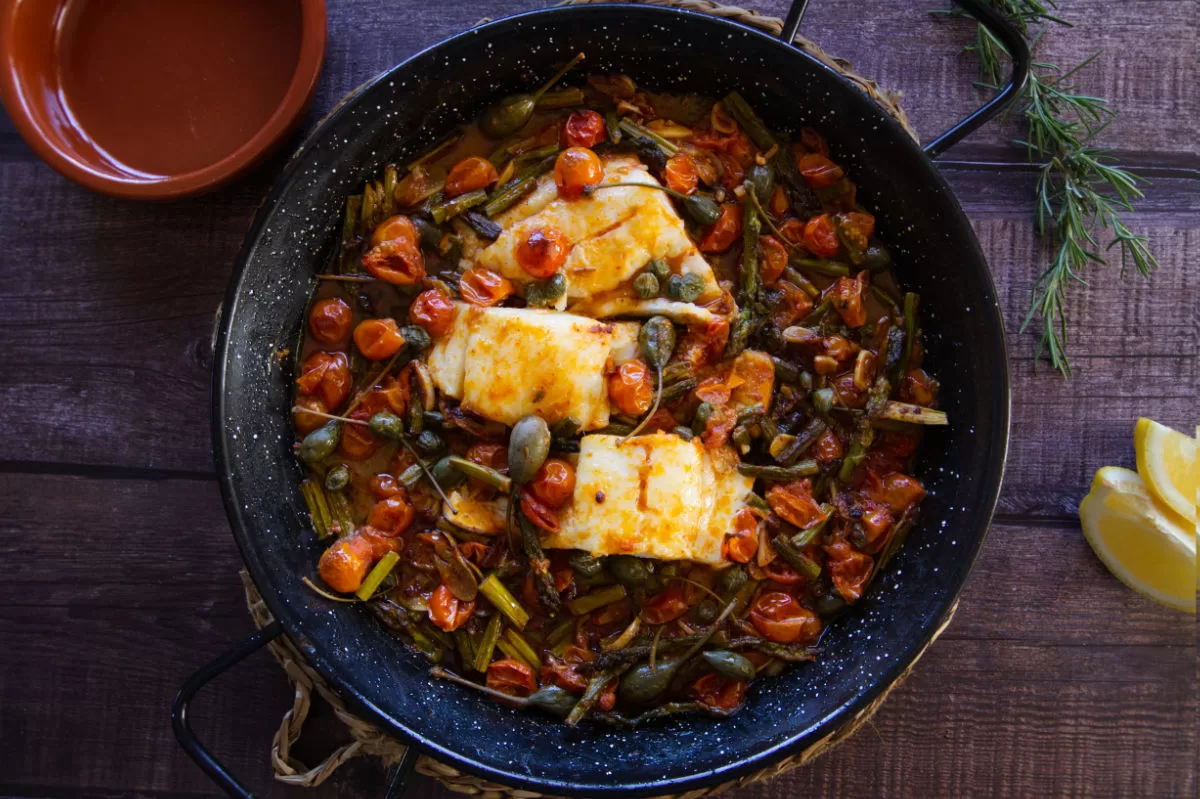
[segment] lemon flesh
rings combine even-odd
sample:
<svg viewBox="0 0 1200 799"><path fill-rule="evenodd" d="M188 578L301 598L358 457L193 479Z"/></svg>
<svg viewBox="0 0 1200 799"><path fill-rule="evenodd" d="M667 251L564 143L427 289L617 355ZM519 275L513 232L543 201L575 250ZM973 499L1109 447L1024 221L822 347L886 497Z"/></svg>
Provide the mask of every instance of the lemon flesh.
<svg viewBox="0 0 1200 799"><path fill-rule="evenodd" d="M1137 473L1117 467L1103 467L1096 475L1090 491L1081 504L1079 512L1085 537L1098 557L1122 582L1151 599L1193 614L1196 609L1196 578L1197 574L1195 526L1186 527L1161 509L1156 503L1145 483Z"/></svg>
<svg viewBox="0 0 1200 799"><path fill-rule="evenodd" d="M1200 467L1198 469L1196 440L1147 418L1141 418L1136 423L1134 437L1138 472L1153 495L1161 502L1193 526L1197 523L1197 503L1200 490Z"/></svg>

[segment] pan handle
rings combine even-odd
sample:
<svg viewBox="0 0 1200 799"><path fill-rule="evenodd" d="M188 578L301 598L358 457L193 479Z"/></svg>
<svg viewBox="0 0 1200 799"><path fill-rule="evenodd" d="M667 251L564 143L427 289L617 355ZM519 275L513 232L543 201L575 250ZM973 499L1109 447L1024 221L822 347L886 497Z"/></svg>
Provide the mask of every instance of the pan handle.
<svg viewBox="0 0 1200 799"><path fill-rule="evenodd" d="M1008 52L1012 61L1012 71L1007 82L1000 93L923 147L924 152L933 160L998 114L1023 91L1028 81L1031 62L1029 47L1022 35L1004 16L988 5L977 0L953 0L956 4L962 7L988 29L991 34L1000 41ZM783 24L781 38L789 44L793 42L809 0L793 0Z"/></svg>
<svg viewBox="0 0 1200 799"><path fill-rule="evenodd" d="M273 621L194 673L183 683L172 705L171 717L173 730L180 745L199 767L228 795L234 799L254 799L254 795L202 744L191 728L188 714L190 702L204 686L279 636L283 629L279 621ZM386 799L395 799L402 795L407 781L413 772L418 756L414 747L408 746L389 779L385 794Z"/></svg>

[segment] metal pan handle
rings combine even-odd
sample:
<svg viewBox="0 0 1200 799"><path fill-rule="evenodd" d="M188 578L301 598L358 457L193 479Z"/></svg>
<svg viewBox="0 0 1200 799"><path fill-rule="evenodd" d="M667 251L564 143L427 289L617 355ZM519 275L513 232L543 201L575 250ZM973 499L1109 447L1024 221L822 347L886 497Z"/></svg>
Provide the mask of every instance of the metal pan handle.
<svg viewBox="0 0 1200 799"><path fill-rule="evenodd" d="M202 744L191 728L188 714L190 702L204 686L282 634L281 622L273 621L191 675L181 687L172 705L171 717L173 730L180 745L193 760L226 794L234 799L254 799L254 795ZM390 777L385 795L385 799L394 799L402 794L406 783L414 768L418 757L416 750L410 745Z"/></svg>
<svg viewBox="0 0 1200 799"><path fill-rule="evenodd" d="M1000 93L923 147L924 152L932 159L937 157L994 117L1000 112L1024 90L1029 76L1031 57L1028 45L1018 30L1002 15L991 7L977 0L953 0L987 28L990 33L1004 45L1012 60L1012 71L1006 84ZM792 43L798 30L809 0L794 0L784 21L781 37L786 43Z"/></svg>

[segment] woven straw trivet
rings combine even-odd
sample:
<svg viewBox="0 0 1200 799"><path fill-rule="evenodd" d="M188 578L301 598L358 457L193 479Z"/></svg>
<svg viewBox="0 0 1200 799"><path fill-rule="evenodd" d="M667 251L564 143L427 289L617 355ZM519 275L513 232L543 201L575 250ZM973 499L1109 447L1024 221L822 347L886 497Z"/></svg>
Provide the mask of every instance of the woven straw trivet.
<svg viewBox="0 0 1200 799"><path fill-rule="evenodd" d="M285 634L270 642L269 649L286 673L295 690L293 707L286 712L272 742L271 757L276 780L310 788L321 784L345 762L364 755L380 757L387 767L399 761L407 748L371 724L350 712L340 697L325 683L324 679L310 667ZM709 787L677 795L672 799L696 799L774 777L812 761L854 733L870 719L889 694L907 677L928 644L910 665L881 695L855 715L847 724L803 750L753 774ZM339 748L311 769L291 755L291 747L298 740L310 710L314 691L332 707L338 719L344 724L353 740ZM424 755L416 763L416 771L435 778L452 790L486 799L539 799L543 794L503 786L457 770ZM899 104L900 92L879 87L875 82L854 73L849 61L831 56L806 38L797 35L792 44L842 74L890 114L916 139L917 137ZM739 7L719 4L710 0L623 0L705 13L755 27L778 37L782 29L782 20ZM246 571L241 571L250 615L260 629L274 620ZM958 605L953 606L945 622L931 637L930 645L948 625ZM613 0L566 0L558 5L582 5Z"/></svg>

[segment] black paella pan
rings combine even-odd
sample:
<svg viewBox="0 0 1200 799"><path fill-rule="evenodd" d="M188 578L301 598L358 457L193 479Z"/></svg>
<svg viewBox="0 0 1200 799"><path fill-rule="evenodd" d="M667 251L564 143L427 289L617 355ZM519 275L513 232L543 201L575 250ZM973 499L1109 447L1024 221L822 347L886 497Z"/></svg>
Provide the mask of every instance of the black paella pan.
<svg viewBox="0 0 1200 799"><path fill-rule="evenodd" d="M551 794L645 796L695 790L765 768L838 729L901 676L945 621L982 544L999 491L1008 440L1010 391L1003 326L994 286L970 223L931 160L996 113L1024 85L1029 52L1014 29L974 0L958 0L1000 38L1015 56L1012 80L1002 94L922 150L900 126L846 78L790 44L805 3L796 0L780 40L744 26L698 13L641 5L583 5L521 14L472 29L412 57L357 91L314 132L294 156L258 212L234 269L220 318L213 379L213 446L225 505L246 566L277 621L191 677L174 707L175 730L186 750L223 789L236 797L249 794L196 740L187 723L187 704L200 685L283 632L349 705L397 739L449 765L505 785ZM734 718L678 717L632 731L588 724L573 730L548 717L513 710L428 675L428 663L385 629L367 609L331 604L301 584L320 554L298 486L303 474L292 453L290 367L278 354L298 337L316 274L336 240L344 200L385 165L419 153L503 95L540 82L578 51L587 54L586 72L625 72L650 89L720 96L737 89L775 129L816 128L858 185L859 201L877 215L880 237L895 250L898 280L921 294L927 368L942 380L941 403L952 423L926 436L917 474L929 490L915 531L865 597L823 637L821 658L751 687L743 709Z"/></svg>

